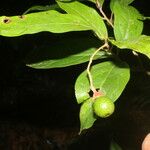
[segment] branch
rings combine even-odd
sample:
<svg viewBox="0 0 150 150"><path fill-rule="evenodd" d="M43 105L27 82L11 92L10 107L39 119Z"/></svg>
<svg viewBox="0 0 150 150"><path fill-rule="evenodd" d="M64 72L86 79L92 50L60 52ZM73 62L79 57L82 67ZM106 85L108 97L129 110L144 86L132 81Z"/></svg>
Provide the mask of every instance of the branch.
<svg viewBox="0 0 150 150"><path fill-rule="evenodd" d="M90 70L91 69L91 65L93 61L95 55L101 50L105 48L108 48L109 46L106 40L105 43L106 44L104 44L95 51L90 58L87 68L87 72L89 79L90 84L90 88L94 94L95 93L97 92L95 86L94 88L93 80Z"/></svg>
<svg viewBox="0 0 150 150"><path fill-rule="evenodd" d="M114 27L111 21L112 20L107 19L109 18L107 17L102 9L102 7L98 0L96 0L96 5L102 15L104 20L105 20L110 24L112 28Z"/></svg>

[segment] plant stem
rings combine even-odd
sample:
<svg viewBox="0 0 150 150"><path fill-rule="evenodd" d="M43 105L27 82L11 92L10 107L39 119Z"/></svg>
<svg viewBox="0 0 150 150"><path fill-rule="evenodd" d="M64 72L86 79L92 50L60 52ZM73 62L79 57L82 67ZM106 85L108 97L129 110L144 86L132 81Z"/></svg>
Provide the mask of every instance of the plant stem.
<svg viewBox="0 0 150 150"><path fill-rule="evenodd" d="M106 44L104 44L100 47L91 55L87 68L87 72L90 84L90 89L91 89L93 93L97 92L95 86L94 88L93 80L90 70L91 69L91 65L93 61L95 55L101 50L105 48L108 48L109 46L106 40L105 43Z"/></svg>
<svg viewBox="0 0 150 150"><path fill-rule="evenodd" d="M110 24L112 28L114 27L111 21L112 20L107 19L109 18L107 17L102 9L102 7L98 0L96 0L96 5L102 15L104 20L105 20Z"/></svg>

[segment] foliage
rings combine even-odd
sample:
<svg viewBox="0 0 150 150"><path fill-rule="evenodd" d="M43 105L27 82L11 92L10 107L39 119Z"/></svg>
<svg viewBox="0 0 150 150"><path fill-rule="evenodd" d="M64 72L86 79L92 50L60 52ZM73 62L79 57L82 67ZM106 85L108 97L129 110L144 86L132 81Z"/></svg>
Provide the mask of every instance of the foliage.
<svg viewBox="0 0 150 150"><path fill-rule="evenodd" d="M113 15L112 14L110 20L103 11L104 0L88 0L88 2L83 0L76 1L68 0L57 0L56 4L48 6L34 6L30 8L21 16L13 16L9 17L3 16L0 17L0 35L10 37L20 36L26 34L32 34L44 31L55 33L62 33L74 31L85 31L90 30L93 32L97 39L91 39L88 37L74 39L70 39L66 42L64 38L60 43L45 50L45 55L43 55L43 50L34 51L27 61L27 65L34 68L39 69L59 68L88 62L87 67L84 72L80 74L75 83L75 93L77 101L81 105L80 116L80 121L81 125L80 132L91 127L97 118L94 113L93 108L93 103L96 97L105 95L114 102L117 100L125 88L130 78L130 68L127 63L121 60L118 55L118 51L126 51L126 49L130 49L135 54L139 57L138 55L143 54L149 58L150 58L150 36L142 34L144 25L143 20L150 18L142 15L137 9L130 5L134 0L110 0L110 9ZM92 66L92 62L97 59L98 60L95 65ZM114 35L114 37L108 32L110 28ZM113 143L110 149L116 149ZM111 44L114 45L114 49L110 49ZM34 13L30 11L36 11Z"/></svg>
<svg viewBox="0 0 150 150"><path fill-rule="evenodd" d="M113 140L112 139L110 146L110 150L122 150L122 148Z"/></svg>

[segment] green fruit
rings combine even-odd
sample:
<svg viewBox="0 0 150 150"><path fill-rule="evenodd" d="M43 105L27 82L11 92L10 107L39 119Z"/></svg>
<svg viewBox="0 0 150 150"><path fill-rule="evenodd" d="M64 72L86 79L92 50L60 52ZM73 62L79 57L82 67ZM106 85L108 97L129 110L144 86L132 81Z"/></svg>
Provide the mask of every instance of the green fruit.
<svg viewBox="0 0 150 150"><path fill-rule="evenodd" d="M100 117L105 118L109 116L114 112L115 106L112 100L111 101L108 97L104 96L101 96L96 99L95 100L93 106L94 111L96 115Z"/></svg>

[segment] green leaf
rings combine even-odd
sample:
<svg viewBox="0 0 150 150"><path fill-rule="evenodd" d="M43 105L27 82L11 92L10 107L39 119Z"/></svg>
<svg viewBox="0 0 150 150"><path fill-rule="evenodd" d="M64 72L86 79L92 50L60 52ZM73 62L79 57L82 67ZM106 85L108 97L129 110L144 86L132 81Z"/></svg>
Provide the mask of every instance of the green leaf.
<svg viewBox="0 0 150 150"><path fill-rule="evenodd" d="M72 14L77 16L83 19L86 23L91 29L92 30L93 30L100 39L106 39L108 38L107 31L105 24L102 18L95 9L85 5L77 1L69 2L70 3L58 2L60 1L57 2L59 6L69 14Z"/></svg>
<svg viewBox="0 0 150 150"><path fill-rule="evenodd" d="M92 126L96 120L95 115L94 117L93 104L93 100L91 99L89 99L83 103L80 109L80 132L81 134L82 130L87 129L91 127L92 127Z"/></svg>
<svg viewBox="0 0 150 150"><path fill-rule="evenodd" d="M105 25L102 19L98 13L92 8L82 4L81 3L76 1L77 2L72 2L66 3L68 2L62 3L64 2L58 2L60 6L66 10L69 14L63 14L58 12L54 10L52 10L41 12L33 13L21 16L16 16L8 17L4 16L0 17L0 35L5 36L13 37L14 36L18 36L26 34L32 34L44 31L48 31L54 33L61 33L73 31L79 31L92 30L96 33L99 38L103 39L107 39L107 30ZM37 9L41 9L43 8L39 8Z"/></svg>
<svg viewBox="0 0 150 150"><path fill-rule="evenodd" d="M121 4L126 5L128 5L134 1L135 0L120 0L121 2Z"/></svg>
<svg viewBox="0 0 150 150"><path fill-rule="evenodd" d="M140 21L144 18L143 17L135 8L131 6L125 5L122 1L116 0L111 2L111 8L114 14L114 31L115 39L118 41L128 41L133 40L137 38L141 35L143 28L143 21Z"/></svg>
<svg viewBox="0 0 150 150"><path fill-rule="evenodd" d="M133 2L135 0L111 0L110 5L111 10L114 12L114 9L115 3L119 3L124 6L127 6Z"/></svg>
<svg viewBox="0 0 150 150"><path fill-rule="evenodd" d="M113 0L116 1L121 1L119 2L123 5L127 5L131 4L134 0Z"/></svg>
<svg viewBox="0 0 150 150"><path fill-rule="evenodd" d="M129 80L130 76L130 73L129 68L127 64L123 62L114 63L110 61L106 62L103 62L93 66L91 70L92 78L93 76L93 81L95 88L100 89L106 96L110 98L113 102L116 101L121 94ZM78 78L75 84L75 92L76 98L78 103L81 103L90 97L89 95L90 89L89 81L87 76L87 72L85 70Z"/></svg>
<svg viewBox="0 0 150 150"><path fill-rule="evenodd" d="M84 62L89 61L90 57L97 48L99 45L99 40L94 38L85 37L81 37L77 38L72 36L67 38L62 37L62 38L61 42L60 40L52 43L49 43L49 45L41 47L37 47L37 49L34 49L28 56L25 61L27 65L33 68L40 69L44 69L53 68L64 67L79 64ZM101 51L96 55L95 59L107 57L110 55L103 51Z"/></svg>
<svg viewBox="0 0 150 150"><path fill-rule="evenodd" d="M112 139L110 146L110 150L122 150L122 148L113 140Z"/></svg>
<svg viewBox="0 0 150 150"><path fill-rule="evenodd" d="M53 4L53 5L39 6L41 5L35 6L33 6L26 10L23 14L24 15L32 11L42 11L55 10L59 8L60 7L56 4Z"/></svg>
<svg viewBox="0 0 150 150"><path fill-rule="evenodd" d="M55 33L62 33L72 31L77 31L90 30L91 28L82 18L72 14L62 14L54 10L50 10L48 11L41 12L35 13L33 13L22 16L18 16L8 17L4 16L0 17L0 35L12 37L14 36L18 36L26 34L33 34L38 32L47 31Z"/></svg>
<svg viewBox="0 0 150 150"><path fill-rule="evenodd" d="M144 54L148 57L150 58L150 36L142 35L140 37L135 40L131 41L119 41L111 40L112 43L118 47L122 49L131 49L137 52Z"/></svg>

